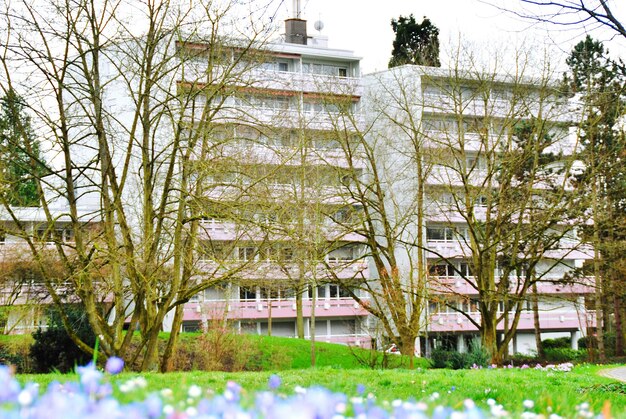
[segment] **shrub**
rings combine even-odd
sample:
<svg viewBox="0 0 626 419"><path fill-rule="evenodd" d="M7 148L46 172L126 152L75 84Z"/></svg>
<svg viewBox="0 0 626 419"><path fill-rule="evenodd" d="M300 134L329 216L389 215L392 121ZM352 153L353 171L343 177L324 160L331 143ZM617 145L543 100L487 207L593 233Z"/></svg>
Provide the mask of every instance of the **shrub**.
<svg viewBox="0 0 626 419"><path fill-rule="evenodd" d="M196 337L194 344L180 346L177 351L174 364L176 370L186 370L227 371L260 370L263 366L261 365L262 353L250 340L248 336L238 334L228 329L214 328Z"/></svg>
<svg viewBox="0 0 626 419"><path fill-rule="evenodd" d="M484 348L481 342L480 338L474 338L470 344L470 350L468 354L467 365L463 368L469 368L475 366L485 367L489 364L490 358L489 352Z"/></svg>
<svg viewBox="0 0 626 419"><path fill-rule="evenodd" d="M576 350L569 348L556 347L558 348L545 348L544 352L546 361L553 362L568 362L566 361L580 362L585 361L587 357L587 351L584 349Z"/></svg>
<svg viewBox="0 0 626 419"><path fill-rule="evenodd" d="M546 339L542 341L542 343L544 350L546 349L559 348L571 348L571 342L570 338L566 337L562 337L560 338L550 339Z"/></svg>
<svg viewBox="0 0 626 419"><path fill-rule="evenodd" d="M614 355L614 350L616 342L616 337L614 333L604 333L604 343L606 355L610 357ZM596 336L586 336L579 339L578 342L579 349L597 348L597 340Z"/></svg>
<svg viewBox="0 0 626 419"><path fill-rule="evenodd" d="M0 364L9 364L14 366L18 373L29 373L33 372L32 360L30 356L30 347L33 343L33 339L31 335L14 335L4 337L0 343Z"/></svg>
<svg viewBox="0 0 626 419"><path fill-rule="evenodd" d="M40 328L33 334L34 342L30 348L30 354L34 363L34 371L44 373L56 370L63 372L69 372L77 365L83 365L89 362L92 357L83 351L72 341L64 327L58 309L50 308L47 314L49 326L45 329ZM85 311L80 306L71 306L62 308L68 317L73 330L81 340L91 347L95 345L96 338L88 322Z"/></svg>
<svg viewBox="0 0 626 419"><path fill-rule="evenodd" d="M541 362L535 353L530 354L517 353L513 355L503 363L507 364L517 366L537 364Z"/></svg>
<svg viewBox="0 0 626 419"><path fill-rule="evenodd" d="M489 353L485 350L480 341L480 339L476 338L471 341L469 352L464 353L460 353L456 351L447 350L440 348L434 349L431 355L434 369L435 368L466 369L475 366L479 366L483 367L487 366L490 359Z"/></svg>

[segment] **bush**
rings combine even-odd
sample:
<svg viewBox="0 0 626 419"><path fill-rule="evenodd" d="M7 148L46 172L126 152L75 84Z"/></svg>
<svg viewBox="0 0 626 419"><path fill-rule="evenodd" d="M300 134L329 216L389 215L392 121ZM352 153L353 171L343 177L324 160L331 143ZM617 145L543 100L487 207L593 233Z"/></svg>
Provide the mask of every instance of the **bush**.
<svg viewBox="0 0 626 419"><path fill-rule="evenodd" d="M486 367L489 363L490 359L490 356L488 352L483 346L479 338L474 338L470 344L470 350L468 354L467 364L470 364L464 368L468 368L474 366Z"/></svg>
<svg viewBox="0 0 626 419"><path fill-rule="evenodd" d="M433 351L431 356L434 368L465 369L475 366L486 367L490 359L489 353L483 347L479 338L476 338L471 341L469 352L461 353L455 351L438 348Z"/></svg>
<svg viewBox="0 0 626 419"><path fill-rule="evenodd" d="M560 338L550 339L546 339L542 341L542 343L544 350L546 349L559 348L571 348L571 342L570 338L566 337L562 337Z"/></svg>
<svg viewBox="0 0 626 419"><path fill-rule="evenodd" d="M584 349L576 350L569 348L556 347L558 348L545 348L544 351L546 361L553 362L584 362L587 358L587 351Z"/></svg>
<svg viewBox="0 0 626 419"><path fill-rule="evenodd" d="M523 365L530 365L542 363L535 353L531 354L516 353L509 358L503 363L519 367Z"/></svg>
<svg viewBox="0 0 626 419"><path fill-rule="evenodd" d="M47 314L49 326L45 329L40 328L33 334L34 342L30 348L30 354L34 363L34 371L44 373L53 371L68 372L72 371L76 365L83 365L88 363L92 357L80 349L70 338L62 323L59 311L55 308L50 308ZM82 341L91 347L95 346L96 337L89 324L84 309L78 306L70 306L62 308L69 318L72 329Z"/></svg>
<svg viewBox="0 0 626 419"><path fill-rule="evenodd" d="M616 337L614 333L604 333L604 343L606 355L610 357L614 355L614 351L616 343ZM579 349L597 348L597 340L596 336L586 336L579 339L578 342Z"/></svg>
<svg viewBox="0 0 626 419"><path fill-rule="evenodd" d="M230 330L221 328L214 328L196 337L194 342L187 345L179 345L174 360L175 369L181 371L199 370L212 371L229 371L259 370L263 368L262 361L263 357L260 349L255 346L248 336L238 334Z"/></svg>
<svg viewBox="0 0 626 419"><path fill-rule="evenodd" d="M31 335L12 335L10 336L3 336L3 338L0 342L0 364L13 365L18 373L29 373L33 372L32 360L30 356L30 348L33 342L33 339Z"/></svg>

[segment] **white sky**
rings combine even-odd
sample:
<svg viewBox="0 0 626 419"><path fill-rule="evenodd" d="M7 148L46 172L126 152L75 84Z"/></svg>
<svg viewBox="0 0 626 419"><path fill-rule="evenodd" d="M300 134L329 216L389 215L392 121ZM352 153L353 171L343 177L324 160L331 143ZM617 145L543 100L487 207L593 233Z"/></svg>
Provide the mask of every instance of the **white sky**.
<svg viewBox="0 0 626 419"><path fill-rule="evenodd" d="M308 30L310 35L318 32L313 29L313 23L320 19L325 23L321 34L329 36L329 47L352 50L359 56L363 57L362 66L363 73L386 69L392 48L393 34L390 23L391 19L401 15L406 16L412 13L419 22L426 15L440 30L440 44L442 50L446 50L448 45L458 44L460 38L465 42L470 42L478 48L486 49L530 43L540 49L546 46L557 49L553 56L555 65L564 65L564 55L559 56L559 50L566 54L584 37L584 31L581 27L566 30L552 25L547 28L522 20L478 0L301 0L303 18L308 20ZM605 42L614 57L626 50L626 41L620 38L609 41L610 35L606 32L593 32L592 36ZM281 19L292 15L292 0L284 0L282 8L284 14ZM518 2L511 0L506 0L506 4L513 8ZM626 12L617 14L623 16L622 22L626 22ZM626 3L622 0L615 0L619 3ZM620 6L622 12L626 7Z"/></svg>

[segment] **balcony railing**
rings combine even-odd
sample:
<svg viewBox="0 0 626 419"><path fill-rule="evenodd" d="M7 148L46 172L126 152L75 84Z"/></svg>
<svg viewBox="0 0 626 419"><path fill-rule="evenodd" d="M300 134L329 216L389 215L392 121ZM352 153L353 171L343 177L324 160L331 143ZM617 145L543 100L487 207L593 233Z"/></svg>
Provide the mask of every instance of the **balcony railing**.
<svg viewBox="0 0 626 419"><path fill-rule="evenodd" d="M546 277L537 282L537 292L540 294L561 294L570 295L591 294L595 293L595 281L593 277L578 278L576 282L566 282L560 277ZM476 283L475 278L471 276L465 278L458 276L431 276L429 282L431 292L436 293L447 294L451 293L463 295L476 295L479 293L474 286ZM509 290L513 294L522 280L515 277L510 277ZM500 281L500 277L496 277L496 283Z"/></svg>
<svg viewBox="0 0 626 419"><path fill-rule="evenodd" d="M595 311L582 311L568 310L558 311L554 311L540 311L539 316L539 323L542 331L552 331L580 329L584 329L588 327L595 327L596 323ZM428 330L434 332L464 332L477 331L477 328L463 314L457 313L434 313L429 316ZM535 330L534 315L533 311L525 311L520 314L520 319L518 325L517 330ZM480 313L474 312L469 314L471 318L479 324L481 320ZM498 330L504 330L504 322L498 323Z"/></svg>
<svg viewBox="0 0 626 419"><path fill-rule="evenodd" d="M295 299L285 299L279 300L271 299L269 300L254 300L250 301L220 300L187 303L184 308L184 320L218 320L222 319L235 320L241 319L292 318L296 318L296 304ZM317 299L314 307L312 300L303 300L303 317L310 317L314 308L316 317L344 317L367 316L368 312L351 298L342 297L342 298Z"/></svg>

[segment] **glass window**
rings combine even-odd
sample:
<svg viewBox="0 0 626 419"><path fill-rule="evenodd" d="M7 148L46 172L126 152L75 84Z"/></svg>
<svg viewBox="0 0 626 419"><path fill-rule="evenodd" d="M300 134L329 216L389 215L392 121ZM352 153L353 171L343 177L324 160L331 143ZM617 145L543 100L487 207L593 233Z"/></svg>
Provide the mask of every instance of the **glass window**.
<svg viewBox="0 0 626 419"><path fill-rule="evenodd" d="M256 287L240 287L239 290L239 294L240 300L245 301L257 300L256 299L257 294L256 290Z"/></svg>
<svg viewBox="0 0 626 419"><path fill-rule="evenodd" d="M242 247L238 248L238 259L242 261L250 261L254 260L256 252L256 248L251 246L249 247Z"/></svg>

